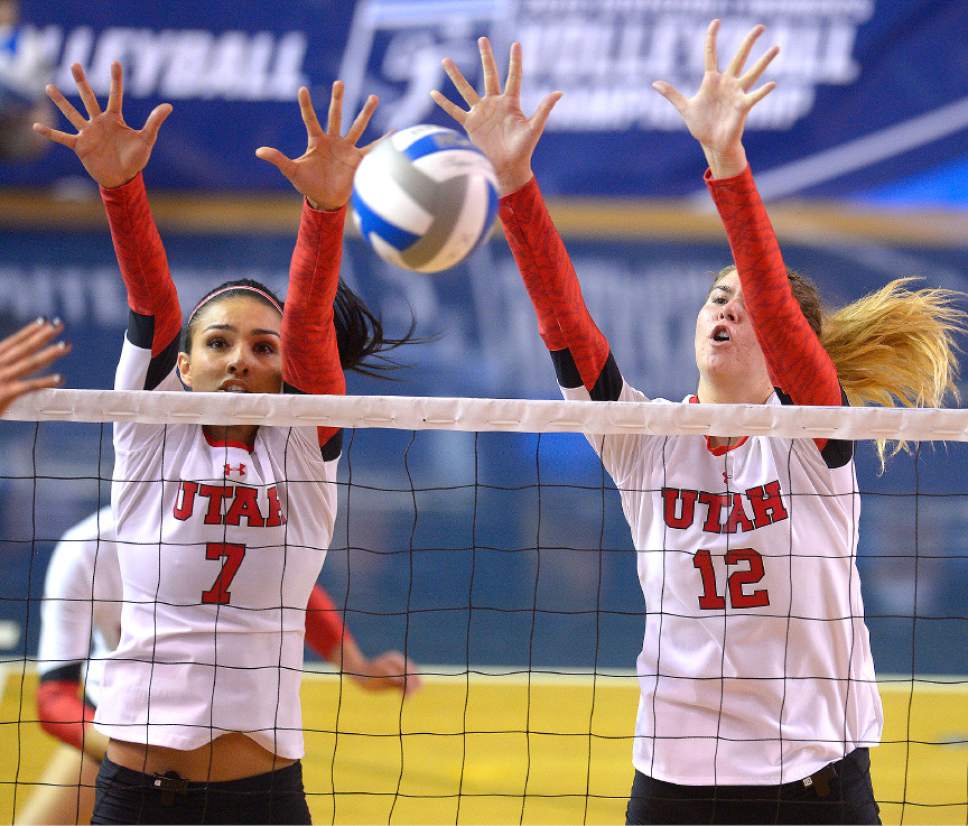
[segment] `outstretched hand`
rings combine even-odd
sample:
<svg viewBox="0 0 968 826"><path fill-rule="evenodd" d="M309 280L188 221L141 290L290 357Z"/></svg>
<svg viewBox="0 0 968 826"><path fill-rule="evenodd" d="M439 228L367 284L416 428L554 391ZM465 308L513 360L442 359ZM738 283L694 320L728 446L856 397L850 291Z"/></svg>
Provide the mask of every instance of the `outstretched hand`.
<svg viewBox="0 0 968 826"><path fill-rule="evenodd" d="M32 124L34 131L52 141L63 145L74 151L91 177L104 188L113 188L128 182L144 169L149 159L161 125L172 111L172 107L168 102L155 107L140 130L133 129L126 124L122 116L123 73L120 63L116 61L111 64L111 86L107 109L102 110L81 66L75 63L70 68L87 113L86 118L71 104L57 87L51 84L46 87L46 94L78 132L73 134L53 129L41 123Z"/></svg>
<svg viewBox="0 0 968 826"><path fill-rule="evenodd" d="M512 43L506 84L502 91L495 58L488 37L478 39L484 78L484 96L480 96L450 58L443 59L442 65L458 92L470 108L467 112L434 89L430 94L434 101L449 115L466 130L468 137L490 160L495 169L501 196L506 195L524 186L532 177L531 158L551 111L562 96L560 91L552 92L541 101L530 119L521 109L522 53L520 43Z"/></svg>
<svg viewBox="0 0 968 826"><path fill-rule="evenodd" d="M60 320L49 322L43 318L28 324L12 335L0 341L0 415L16 399L31 391L60 386L63 378L57 374L31 378L26 377L47 367L56 360L70 352L70 345L66 342L50 343L64 330Z"/></svg>
<svg viewBox="0 0 968 826"><path fill-rule="evenodd" d="M672 86L664 81L656 81L651 85L678 110L691 134L702 146L715 178L730 177L744 171L747 159L741 142L747 116L753 107L776 87L776 83L771 81L750 92L768 66L780 51L778 45L771 48L744 74L740 74L754 44L766 28L761 25L755 26L744 39L739 49L724 72L719 70L716 43L720 20L713 20L708 27L705 45L705 71L700 88L694 96L688 99Z"/></svg>
<svg viewBox="0 0 968 826"><path fill-rule="evenodd" d="M333 83L326 131L322 129L311 101L310 93L306 87L299 88L298 99L301 115L307 131L307 149L299 158L291 159L277 149L263 146L256 150L257 157L274 165L310 203L315 209L332 210L342 207L351 197L354 174L363 157L372 149L376 141L360 148L355 145L366 129L378 103L378 99L371 94L345 136L341 136L344 86L342 80Z"/></svg>
<svg viewBox="0 0 968 826"><path fill-rule="evenodd" d="M408 658L398 651L388 651L368 660L364 658L352 668L344 661L343 667L362 688L371 691L379 691L391 689L401 690L406 696L421 687L422 682L416 671L416 665Z"/></svg>

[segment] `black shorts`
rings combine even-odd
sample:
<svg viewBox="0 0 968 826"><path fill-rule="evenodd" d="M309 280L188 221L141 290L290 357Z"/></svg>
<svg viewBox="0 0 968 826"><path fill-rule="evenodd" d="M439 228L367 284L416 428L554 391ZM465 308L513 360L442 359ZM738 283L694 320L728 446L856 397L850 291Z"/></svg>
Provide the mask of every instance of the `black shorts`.
<svg viewBox="0 0 968 826"><path fill-rule="evenodd" d="M636 771L627 810L626 824L880 824L879 809L874 797L870 774L869 749L859 748L811 776L809 784L803 780L772 786L686 786L656 780Z"/></svg>
<svg viewBox="0 0 968 826"><path fill-rule="evenodd" d="M98 774L92 824L310 824L311 820L303 789L301 766L299 762L276 771L233 781L217 782L187 782L170 773L165 777L137 772L118 765L105 758Z"/></svg>

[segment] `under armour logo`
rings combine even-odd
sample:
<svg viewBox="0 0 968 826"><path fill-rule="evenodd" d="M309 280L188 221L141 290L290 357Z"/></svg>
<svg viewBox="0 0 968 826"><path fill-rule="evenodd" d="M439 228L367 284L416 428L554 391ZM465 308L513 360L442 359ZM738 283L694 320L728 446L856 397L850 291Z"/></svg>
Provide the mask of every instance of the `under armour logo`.
<svg viewBox="0 0 968 826"><path fill-rule="evenodd" d="M241 463L237 466L233 466L230 464L224 464L224 475L227 476L231 475L234 472L241 476L244 476L246 472L246 467L244 463Z"/></svg>
<svg viewBox="0 0 968 826"><path fill-rule="evenodd" d="M722 475L724 484L728 484L729 481L727 472L723 471Z"/></svg>

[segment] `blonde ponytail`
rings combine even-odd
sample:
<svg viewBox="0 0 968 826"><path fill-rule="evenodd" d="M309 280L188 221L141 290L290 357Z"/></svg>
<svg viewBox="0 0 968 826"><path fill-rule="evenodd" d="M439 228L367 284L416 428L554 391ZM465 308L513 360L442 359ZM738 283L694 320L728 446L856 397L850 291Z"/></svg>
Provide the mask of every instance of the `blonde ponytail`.
<svg viewBox="0 0 968 826"><path fill-rule="evenodd" d="M833 362L840 382L852 407L868 405L920 407L940 407L948 393L957 401L959 396L956 384L959 347L954 337L968 332L968 313L957 307L955 302L965 298L964 293L938 288L911 290L906 285L921 279L913 277L895 279L878 290L834 311L823 309L816 285L808 278L793 270L787 270L790 287L805 317ZM888 455L895 455L907 446L899 441L888 452L886 441L878 440L876 445L882 468ZM730 264L716 275L716 282L736 268Z"/></svg>
<svg viewBox="0 0 968 826"><path fill-rule="evenodd" d="M823 316L819 339L832 360L851 405L863 405L940 407L947 392L957 401L958 391L955 382L958 371L956 334L966 332L966 313L954 305L961 293L943 289L909 290L906 285L919 279L908 277L894 280L875 292ZM877 441L877 450L883 467L888 451L885 441ZM890 450L891 456L906 448L901 441Z"/></svg>

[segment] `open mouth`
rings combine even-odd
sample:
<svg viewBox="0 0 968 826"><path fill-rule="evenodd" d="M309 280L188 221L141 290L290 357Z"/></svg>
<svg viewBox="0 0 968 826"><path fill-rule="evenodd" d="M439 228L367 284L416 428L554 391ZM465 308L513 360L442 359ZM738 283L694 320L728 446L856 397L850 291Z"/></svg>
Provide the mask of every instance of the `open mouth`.
<svg viewBox="0 0 968 826"><path fill-rule="evenodd" d="M238 383L232 382L230 383L226 383L219 387L219 392L236 393L247 393L248 391L244 385Z"/></svg>
<svg viewBox="0 0 968 826"><path fill-rule="evenodd" d="M724 326L721 325L714 328L711 338L717 342L727 342L731 340L731 336L729 330Z"/></svg>

